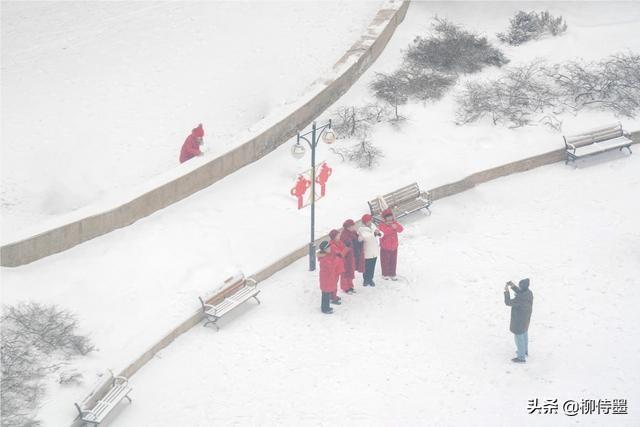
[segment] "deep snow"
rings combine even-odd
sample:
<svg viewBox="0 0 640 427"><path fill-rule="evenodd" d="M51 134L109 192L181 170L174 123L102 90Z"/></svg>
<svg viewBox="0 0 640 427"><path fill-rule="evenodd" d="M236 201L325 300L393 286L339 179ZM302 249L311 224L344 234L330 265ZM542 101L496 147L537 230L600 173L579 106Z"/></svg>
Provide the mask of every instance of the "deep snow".
<svg viewBox="0 0 640 427"><path fill-rule="evenodd" d="M101 351L76 363L86 377L83 387L62 388L51 382L50 394L39 415L51 425L65 423L75 415L71 404L87 391L96 372L109 368L120 370L198 307L196 296L214 288L237 269L250 274L307 242L309 210L296 211L295 200L287 194L298 173L308 169L308 157L296 162L289 154L291 141L262 160L239 171L208 188L125 229L118 230L57 255L17 268L1 270L3 300L9 303L27 299L58 304L79 314L80 324L90 333ZM373 171L357 170L341 162L324 146L319 147L318 160L327 159L334 169L326 197L316 205L317 233L323 233L343 222L346 217L356 217L366 212L366 199L417 180L424 189L455 180L475 171L561 147L561 136L542 127L511 130L482 123L461 127L452 124L451 96L433 105L410 104L403 112L410 117L398 131L387 125L380 125L371 139L385 152L380 166ZM618 49L640 50L637 38L628 37L640 12L637 3L614 4L582 4L578 7L542 4L535 9L549 8L552 13L562 13L570 24L566 37L529 43L508 54L526 60L551 53L565 58L601 56ZM366 85L374 72L392 70L397 64L401 50L418 34L423 34L434 12L490 34L504 30L516 5L412 3L405 20L379 60L338 104L364 102ZM594 167L590 162L574 171L569 167L560 177L582 176L580 183L589 183L577 195L594 203L618 190L630 201L636 192L640 171L636 154L630 157L616 154ZM298 298L294 307L278 303L278 317L292 310L299 314L295 320L314 326L317 293L313 278L304 272L305 260L285 274L296 274L289 282L267 287L278 295L287 294L292 286L306 287L305 301ZM487 275L485 283L491 283L490 302L499 305L501 283L525 273L518 268L511 270L497 258L498 279ZM440 279L459 269L476 253L468 250L469 255L451 256L427 267L441 270ZM504 345L504 353L490 355L496 366L502 366L512 347L501 317L493 346ZM610 121L613 117L605 113L582 114L564 119L576 128ZM537 179L554 189L564 165L541 169ZM620 280L632 280L633 252L620 253ZM578 228L590 230L592 210L585 206L584 212L570 212ZM433 217L425 221L425 227L453 214L440 208L453 202L446 200L435 203ZM611 227L627 223L626 212L637 212L637 204L628 204L607 224ZM609 250L592 265L582 267L574 276L609 266ZM462 228L483 227L481 219L469 210L460 222ZM546 208L545 220L564 222L562 213L556 205ZM517 243L517 236L507 233L514 251L529 251L529 245ZM563 234L542 235L554 246L563 246ZM267 304L254 310L247 305L247 320L260 310L277 309ZM551 282L539 271L533 284ZM500 203L517 206L517 199L505 196ZM618 171L629 179L629 186L619 185ZM620 231L596 235L607 242ZM639 129L635 121L622 121L628 130ZM581 241L568 254L581 253L585 242ZM565 260L550 262L549 275ZM145 387L144 371L133 378ZM427 232L454 233L447 227ZM182 340L171 345L170 351L181 346ZM490 243L494 238L490 233L482 237ZM572 197L560 192L554 199ZM455 280L465 283L470 274ZM378 311L368 316L377 322ZM430 296L442 288L437 288L429 288ZM290 393L278 397L283 401L291 397ZM393 386L384 393L400 392ZM384 379L370 375L376 384ZM344 389L335 392L351 398ZM466 395L457 395L461 406ZM282 344L284 338L274 339L274 344ZM485 353L473 353L482 361ZM486 205L477 202L476 212ZM611 174L593 172L611 169ZM595 358L592 365L605 362ZM227 412L227 419L237 413ZM476 388L482 384L473 379ZM488 268L483 264L473 268Z"/></svg>
<svg viewBox="0 0 640 427"><path fill-rule="evenodd" d="M365 30L383 1L279 2L2 2L2 191L1 198L3 243L18 231L42 223L127 190L170 169L179 168L178 156L182 142L196 124L203 122L210 156L217 156L244 141L236 137L271 113L295 102L318 77L325 75Z"/></svg>
<svg viewBox="0 0 640 427"><path fill-rule="evenodd" d="M436 203L431 218L418 214L403 220L405 232L400 235L399 282L383 281L377 270L376 288L363 288L358 276L356 295L342 295L343 302L330 317L320 313L317 273L309 274L305 258L260 284L262 305L249 302L221 321L221 331L197 326L160 353L132 379L134 403L122 406L117 425L328 425L380 426L385 425L588 425L637 426L640 384L637 306L640 301L640 233L638 229L640 178L640 157L610 159L578 170L557 164L501 179ZM503 304L502 289L505 281L530 277L534 303L530 335L530 357L526 366L511 363L515 348L509 328L509 308ZM577 415L574 419L563 415L527 415L527 401L534 398L567 400L627 398L629 415Z"/></svg>

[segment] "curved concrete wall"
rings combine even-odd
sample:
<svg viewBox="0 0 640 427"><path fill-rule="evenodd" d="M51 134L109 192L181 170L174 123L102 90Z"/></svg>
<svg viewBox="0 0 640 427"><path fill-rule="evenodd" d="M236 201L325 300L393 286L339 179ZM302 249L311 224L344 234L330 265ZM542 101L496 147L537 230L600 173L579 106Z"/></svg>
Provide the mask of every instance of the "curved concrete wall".
<svg viewBox="0 0 640 427"><path fill-rule="evenodd" d="M266 155L293 136L344 94L381 53L397 27L405 17L410 1L388 0L378 12L365 33L334 66L332 72L333 77L324 80L317 90L309 96L307 101L296 110L272 126L231 151L178 178L153 189L111 209L61 226L21 240L0 247L0 265L6 267L19 266L65 250L81 243L132 223L189 196L194 193L207 187L226 176Z"/></svg>
<svg viewBox="0 0 640 427"><path fill-rule="evenodd" d="M463 192L483 183L515 173L524 172L534 168L559 162L565 160L565 152L563 148L509 163L475 173L455 182L436 187L429 190L434 201ZM199 309L129 365L118 374L130 378L160 351L166 347L178 337L202 321L202 313ZM308 244L277 260L263 269L250 276L261 282L300 259L308 255ZM111 384L105 383L100 389L95 392L90 401L95 402L109 390ZM630 134L635 144L640 143L640 131ZM216 293L208 302L214 302L221 300L221 295ZM323 236L316 241L317 245L323 240L327 240L329 236ZM79 424L74 422L74 426Z"/></svg>

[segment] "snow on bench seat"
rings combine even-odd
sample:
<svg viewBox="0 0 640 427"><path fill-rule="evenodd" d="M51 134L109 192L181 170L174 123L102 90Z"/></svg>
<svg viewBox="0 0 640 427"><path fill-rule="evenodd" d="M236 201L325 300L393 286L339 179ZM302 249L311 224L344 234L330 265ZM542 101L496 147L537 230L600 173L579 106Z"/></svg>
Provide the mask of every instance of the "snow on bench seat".
<svg viewBox="0 0 640 427"><path fill-rule="evenodd" d="M85 423L99 425L116 406L125 398L131 402L131 399L128 395L132 389L128 384L128 379L121 376L114 376L111 372L112 382L111 387L104 397L97 401L92 408L88 407L94 392L93 392L83 400L81 404L74 403L79 413L78 417Z"/></svg>
<svg viewBox="0 0 640 427"><path fill-rule="evenodd" d="M565 165L570 161L574 162L579 158L605 152L610 150L627 148L630 153L632 153L630 146L634 143L624 132L620 123L597 128L576 135L564 136L566 155Z"/></svg>
<svg viewBox="0 0 640 427"><path fill-rule="evenodd" d="M430 214L431 212L429 208L432 202L429 192L421 192L417 183L414 183L401 188L395 191L376 198L368 202L370 210L375 222L382 222L381 212L385 210L387 207L391 209L395 217L399 218L424 208Z"/></svg>
<svg viewBox="0 0 640 427"><path fill-rule="evenodd" d="M217 322L220 318L241 304L252 298L256 300L259 305L260 301L257 297L260 291L257 288L257 282L252 278L245 278L243 274L229 278L224 283L229 285L206 301L212 302L207 304L202 297L198 297L202 306L203 314L207 320L204 324L204 327L211 323L219 330Z"/></svg>

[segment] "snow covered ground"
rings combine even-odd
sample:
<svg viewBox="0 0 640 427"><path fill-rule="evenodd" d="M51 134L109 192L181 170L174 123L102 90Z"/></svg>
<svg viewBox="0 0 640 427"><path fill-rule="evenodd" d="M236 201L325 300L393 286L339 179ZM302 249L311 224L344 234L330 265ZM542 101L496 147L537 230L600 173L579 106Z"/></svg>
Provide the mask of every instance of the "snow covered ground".
<svg viewBox="0 0 640 427"><path fill-rule="evenodd" d="M243 141L236 137L265 117L297 100L314 80L325 74L365 30L383 1L334 1L276 2L2 2L2 189L1 198L3 242L18 229L27 228L124 191L171 168L179 168L178 157L182 142L196 124L204 123L210 156L218 156Z"/></svg>
<svg viewBox="0 0 640 427"><path fill-rule="evenodd" d="M244 168L210 187L133 225L85 243L70 250L21 267L1 270L3 300L10 303L22 300L32 300L57 304L78 314L81 326L91 334L100 351L88 357L77 361L77 368L86 375L83 387L59 387L52 379L48 396L39 415L50 425L61 425L75 416L71 403L83 396L89 388L96 372L111 368L117 371L127 365L170 330L198 308L197 296L217 287L222 280L238 269L250 274L305 243L307 238L309 215L308 210L298 211L289 192L295 181L296 174L308 168L309 157L299 161L292 159L289 153L291 141L260 161ZM450 376L441 384L455 384L457 378L465 379L470 387L469 396L480 394L481 386L489 380L481 375L492 375L491 381L507 381L496 386L496 390L501 393L492 406L498 412L506 410L501 406L508 405L513 411L524 410L526 399L536 396L523 396L521 405L512 404L506 397L515 393L504 384L523 390L525 380L509 382L509 377L504 377L504 362L511 352L511 342L506 329L506 308L500 307L500 291L503 281L523 275L532 276L534 289L559 283L555 277L567 273L569 288L556 286L553 296L563 296L577 302L578 293L566 294L581 281L588 280L595 274L594 280L621 281L634 279L638 274L627 273L637 266L637 250L627 242L628 251L615 252L611 251L593 252L597 263L583 264L575 271L568 271L567 257L578 260L594 251L600 251L600 245L590 249L584 242L601 241L603 245L614 245L616 233L630 233L635 231L630 225L623 229L622 225L635 222L637 230L637 205L629 202L636 193L640 176L640 164L636 154L630 157L617 154L583 165L576 170L559 165L541 169L525 176L535 178L535 185L548 186L550 202L558 203L543 210L543 203L521 205L521 198L526 198L528 193L506 197L504 192L497 192L501 206L513 206L516 211L526 211L525 206L535 210L538 216L544 215L542 223L528 224L532 227L551 227L554 231L557 223L578 228L587 234L593 226L597 237L577 243L561 233L529 233L552 242L535 260L530 253L531 245L519 241L505 215L502 222L506 235L488 231L479 235L471 234L472 230L483 229L491 230L491 215L495 200L484 201L483 187L450 200L438 201L434 207L434 214L430 219L413 223L405 236L406 251L410 251L412 240L420 241L420 227L428 227L425 248L417 246L413 255L409 252L402 265L404 275L417 287L417 277L433 277L433 284L424 290L429 295L415 297L428 306L424 309L426 326L434 328L429 338L437 344L424 350L435 367L442 366L451 358ZM323 233L340 224L348 217L358 217L366 212L366 199L415 181L426 189L461 178L475 171L561 147L562 143L559 135L544 128L527 128L511 130L482 123L461 127L452 124L452 100L449 96L435 104L424 105L417 103L408 105L403 112L409 118L398 131L387 125L379 126L372 138L373 142L383 150L385 155L379 167L372 171L355 169L347 164L341 164L325 145L319 148L318 160L327 159L335 171L329 182L327 197L317 204L316 215L318 233ZM229 354L234 352L253 357L251 342L258 334L272 337L272 342L264 345L273 347L270 351L280 351L279 347L292 335L297 337L301 344L307 342L297 328L304 326L311 337L313 329L325 325L316 321L317 291L313 277L304 272L305 261L301 261L285 273L264 285L264 293L273 293L272 299L279 302L255 308L248 304L230 318L221 334L212 336L211 331L198 328L185 338L174 343L164 354L168 358L183 345L192 348L197 345L190 336L205 333L216 346L220 337L229 336L235 328L242 328L237 333L238 344L235 348L228 342ZM514 62L519 58L523 61L550 54L566 58L594 56L598 58L610 52L628 48L639 52L640 44L637 38L629 37L640 14L640 8L635 3L613 4L588 3L578 7L565 4L535 4L536 9L548 8L553 13L562 13L570 24L567 35L550 41L544 40L525 45L508 53ZM489 34L505 30L510 15L521 5L491 4L492 12L487 4L429 3L412 3L405 20L383 54L373 67L337 105L365 102L367 85L374 71L392 71L397 65L401 51L417 34L425 34L431 16L436 13ZM350 354L360 356L375 344L376 351L398 360L397 369L403 372L413 367L400 362L406 360L402 354L397 354L395 345L401 338L367 334L379 329L382 320L398 327L384 334L394 334L399 328L406 329L409 337L423 331L422 323L408 321L392 309L400 307L409 316L421 305L404 300L414 297L404 292L382 287L379 294L358 295L353 297L381 298L370 303L372 311L360 312L346 305L341 316L352 316L356 319L366 319L379 327L359 328L359 322L346 322L343 327L351 334L358 335L362 348L352 345L350 335L341 336L346 347L349 342ZM489 310L495 317L495 325L482 327L482 331L495 331L494 335L469 334L465 339L472 342L468 350L461 350L455 345L464 339L454 331L443 331L435 326L437 321L444 322L429 311L440 310L439 306L431 306L431 300L438 301L450 309L443 313L461 323L465 311L453 312L450 304L456 300L467 301L472 295L458 292L463 285L472 286L471 278L475 278L480 303L496 304ZM580 378L575 372L574 351L585 347L586 339L577 342L567 341L578 334L577 329L566 333L560 326L548 320L555 329L546 332L556 334L547 338L545 342L561 342L560 350L568 352L537 368L525 366L529 382L540 383L533 369L548 369L558 376L569 375L563 384L574 381L586 390L580 397L589 398L586 391L597 390L588 387L591 376ZM382 392L387 396L405 392L397 386L397 375L376 376L370 371L366 371L373 385L370 391L348 392L344 389L327 385L326 380L317 379L323 390L331 389L331 395L343 396L340 402L354 414L366 414L367 409L360 410L358 404L349 404L349 399L367 400L363 397ZM227 402L227 408L197 406L197 398L208 399L199 386L190 397L202 417L218 413L232 424L250 424L253 419L233 418L240 417L235 400ZM275 362L270 368L281 373L292 367L292 384L305 369L314 370L322 360L302 365L302 360L279 362L278 353L268 353ZM565 123L576 128L602 122L606 123L615 118L605 113L581 114L577 117L565 116ZM262 384L263 388L273 391L273 386L288 393L264 399L271 404L269 410L276 411L273 399L278 398L278 402L288 401L303 384L287 388L285 378L280 376L278 381ZM135 397L134 404L124 410L118 420L139 416L133 406L149 411L149 405L143 405L138 399L148 399L148 392ZM532 346L543 333L542 319L554 319L544 315L544 300L538 297L534 320L541 313L540 322L533 327L541 328L532 335ZM617 295L619 287L601 297L595 292L595 285L584 294L587 301L600 304ZM588 190L564 194L560 185L565 179L575 183L571 178L576 178ZM133 377L138 387L162 386L167 383L155 379L147 381L146 370ZM467 262L486 259L481 251L472 245L486 245L496 252L494 264L477 261L466 267ZM615 324L615 312L605 316L615 333L611 339L627 333L626 325ZM356 369L343 368L334 363L334 367L341 372L340 380L344 386L357 374ZM434 408L441 398L427 392L422 394L430 413L441 413ZM493 244L494 240L522 256L515 256L508 262L501 260L501 245ZM599 212L586 204L579 210L574 204L563 200L579 196L581 203L600 203ZM231 383L211 382L216 384L216 399L227 399L225 394ZM406 400L407 413L416 419L421 413L415 408L416 400ZM444 376L435 371L429 386L442 392L439 382ZM268 328L270 322L276 323L283 317L292 329ZM221 353L220 347L199 356L215 365L213 356ZM464 358L466 353L473 354L478 377L471 377L472 365ZM474 201L472 209L458 217L456 211L465 208L463 200ZM445 242L442 237L436 246L434 236L438 233L455 233ZM603 215L609 215L610 222L591 221L598 212ZM628 130L639 130L637 121L622 122ZM508 187L520 178L502 180L497 188ZM451 255L445 258L432 250L443 251L449 244L458 246L447 249ZM466 395L461 394L457 396L459 411L463 411ZM183 365L192 365L194 370L208 368L195 362L191 363L186 358ZM555 246L562 247L569 245L570 250L557 257ZM387 303L390 312L381 317L378 306ZM603 276L599 270L606 271L605 266L616 273L615 277ZM625 196L629 205L610 211L622 203L617 197ZM514 184L513 195L528 187L529 182L521 186ZM623 397L627 389L619 385L620 397L633 398L630 391ZM546 260L548 264L527 270L525 260L535 266ZM387 377L392 386L383 390L378 387ZM361 362L356 358L344 357L348 366ZM406 305L389 305L388 298L397 298L396 304L404 301ZM381 415L382 419L392 420L398 412ZM617 398L612 393L602 390L602 398ZM486 369L489 374L481 374L483 363L494 363ZM593 376L608 375L613 371L594 371ZM404 264L413 257L419 258L415 265ZM424 386L414 380L406 380L413 387ZM617 347L632 346L634 341L630 339ZM616 352L616 356L625 363L623 357L630 353ZM476 328L474 321L465 321L465 327ZM257 366L262 366L262 360L248 371L258 373ZM565 363L573 369L566 372L559 370ZM229 367L229 378L235 378L235 368ZM395 408L403 408L404 402L396 399ZM600 233L603 227L610 227L611 234ZM591 330L582 330L583 334L596 337ZM340 322L344 317L335 316L330 322ZM252 396L259 391L255 386L247 396ZM467 251L459 245L466 243L472 246ZM165 409L153 404L160 415ZM429 256L442 261L428 263ZM259 343L268 343L256 337L255 349ZM314 407L307 406L312 420ZM611 269L619 259L620 265L615 271ZM450 216L452 223L439 223ZM320 336L328 337L328 331L322 330ZM364 303L357 310L366 310L368 306ZM292 290L306 290L301 296ZM254 329L246 331L248 320ZM571 225L565 214L575 219ZM630 290L629 301L633 301L633 290ZM422 358L415 357L414 362L418 365ZM276 413L270 423L277 424ZM600 363L615 363L603 358ZM468 235L454 235L468 230ZM490 353L490 357L484 358L485 350ZM563 316L558 308L555 316ZM555 212L564 206L567 211ZM295 305L286 302L295 298ZM326 411L331 417L333 407ZM366 423L366 416L362 415L362 423ZM625 315L625 311L621 309L619 316ZM637 336L631 331L627 337ZM384 361L375 361L374 367ZM288 415L284 413L281 419L285 420ZM496 273L483 273L488 269ZM436 331L444 335L435 337ZM600 340L608 344L607 337ZM319 351L307 355L323 354ZM357 369L374 369L369 366ZM625 179L628 185L620 185ZM453 229L453 221L459 221ZM601 367L594 362L590 366ZM488 75L496 70L487 70ZM556 195L555 186L560 186ZM362 408L371 408L368 403ZM360 340L371 339L371 343ZM310 402L315 399L307 395ZM240 391L245 385L238 385ZM609 197L619 201L609 201ZM421 268L429 269L421 273Z"/></svg>
<svg viewBox="0 0 640 427"><path fill-rule="evenodd" d="M577 171L558 164L491 182L459 195L438 201L431 217L422 220L419 215L407 219L401 239L399 271L404 281L393 283L378 278L376 288L363 288L359 277L356 295L343 295L343 304L330 316L320 314L317 275L308 273L306 260L301 260L261 284L261 306L249 302L222 322L221 332L197 326L164 350L133 378L133 405L122 405L117 425L201 426L212 425L439 425L584 425L637 426L640 383L637 307L640 302L640 243L639 218L640 156L593 164ZM530 277L535 300L530 333L530 355L528 365L513 365L514 339L508 329L509 309L503 304L502 289L505 281ZM527 415L527 401L534 398L567 400L628 398L629 415L577 415Z"/></svg>

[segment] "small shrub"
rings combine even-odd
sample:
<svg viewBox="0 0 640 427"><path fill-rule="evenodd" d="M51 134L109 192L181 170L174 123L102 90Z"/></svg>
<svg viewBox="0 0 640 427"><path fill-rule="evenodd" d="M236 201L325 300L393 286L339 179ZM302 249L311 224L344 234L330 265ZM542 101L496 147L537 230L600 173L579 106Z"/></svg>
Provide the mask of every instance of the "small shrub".
<svg viewBox="0 0 640 427"><path fill-rule="evenodd" d="M497 36L501 41L513 45L520 45L530 40L537 39L545 35L557 36L563 34L567 29L567 25L562 16L556 17L552 16L548 11L537 13L533 11L531 12L518 11L514 17L510 19L510 26L507 33L498 33Z"/></svg>
<svg viewBox="0 0 640 427"><path fill-rule="evenodd" d="M472 73L478 71L487 66L501 66L509 62L500 50L492 46L486 38L469 32L454 24L444 19L436 18L433 27L434 35L424 38L418 36L405 54L405 60L412 69L426 69L448 74Z"/></svg>
<svg viewBox="0 0 640 427"><path fill-rule="evenodd" d="M371 169L378 165L380 159L383 155L382 151L376 147L365 137L361 141L349 148L337 149L332 150L344 160L348 161L355 164L359 168Z"/></svg>
<svg viewBox="0 0 640 427"><path fill-rule="evenodd" d="M332 127L338 139L356 137L362 137L367 134L370 126L388 119L390 113L388 108L383 105L376 103L371 103L361 107L350 106L346 107L340 107L334 110L332 117Z"/></svg>

